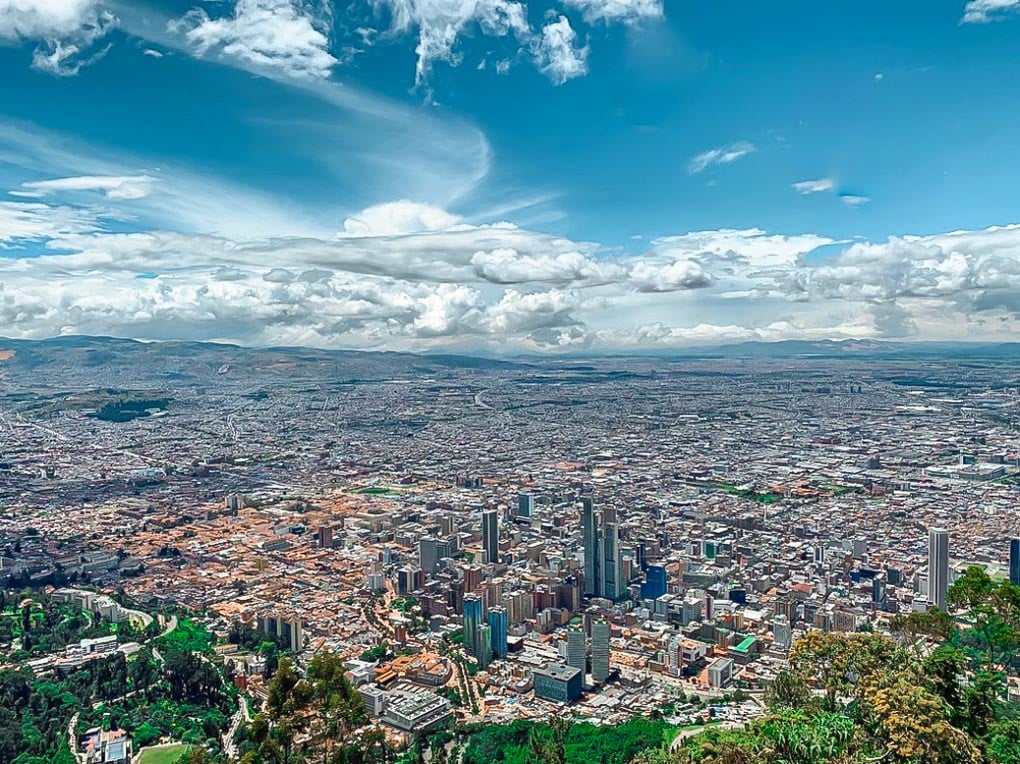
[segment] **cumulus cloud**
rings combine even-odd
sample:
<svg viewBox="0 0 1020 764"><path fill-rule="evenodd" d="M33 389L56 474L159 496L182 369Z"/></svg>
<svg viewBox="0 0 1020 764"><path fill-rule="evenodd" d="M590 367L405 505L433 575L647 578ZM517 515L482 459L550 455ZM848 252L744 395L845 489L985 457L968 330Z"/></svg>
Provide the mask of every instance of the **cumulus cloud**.
<svg viewBox="0 0 1020 764"><path fill-rule="evenodd" d="M646 261L637 262L631 273L631 282L639 292L668 292L709 287L714 281L714 277L703 269L699 263L689 260L677 260L662 266Z"/></svg>
<svg viewBox="0 0 1020 764"><path fill-rule="evenodd" d="M452 227L460 218L432 205L417 203L406 200L371 206L344 221L344 233L349 236L368 236L391 235L439 230Z"/></svg>
<svg viewBox="0 0 1020 764"><path fill-rule="evenodd" d="M790 289L817 299L837 299L887 301L902 298L946 298L952 301L972 302L980 293L1020 293L1020 226L992 227L976 232L957 232L939 236L917 237L893 237L882 243L855 243L835 257L807 270L802 279Z"/></svg>
<svg viewBox="0 0 1020 764"><path fill-rule="evenodd" d="M688 171L692 174L697 174L714 165L721 165L730 164L739 160L754 152L756 148L752 143L742 141L711 149L698 154L691 159L688 166Z"/></svg>
<svg viewBox="0 0 1020 764"><path fill-rule="evenodd" d="M793 188L799 193L803 195L832 191L835 187L835 182L830 178L821 178L816 180L807 180L799 182L793 184Z"/></svg>
<svg viewBox="0 0 1020 764"><path fill-rule="evenodd" d="M9 336L40 337L60 333L113 334L155 339L222 339L254 344L292 344L393 349L538 350L668 348L687 344L799 338L890 337L1003 336L1020 328L1020 226L850 244L812 233L785 235L754 229L699 231L654 239L641 255L630 255L505 223L475 224L440 208L404 200L375 206L349 216L339 235L255 239L165 231L115 232L116 198L99 207L48 198L0 203L0 245L8 251L0 261L0 324ZM73 186L104 195L117 186L75 179ZM846 245L831 256L817 250ZM46 194L72 193L45 188Z"/></svg>
<svg viewBox="0 0 1020 764"><path fill-rule="evenodd" d="M22 184L22 188L29 190L18 194L25 196L42 196L64 192L83 192L94 191L103 193L110 200L130 200L143 198L149 194L156 179L147 175L137 175L135 176L79 176L27 182Z"/></svg>
<svg viewBox="0 0 1020 764"><path fill-rule="evenodd" d="M198 55L204 55L211 51L256 67L278 70L287 76L298 78L327 78L338 61L329 50L329 34L332 18L329 2L323 2L316 7L298 0L237 0L231 15L211 18L204 8L194 8L181 18L170 22L171 31L184 33L189 44Z"/></svg>
<svg viewBox="0 0 1020 764"><path fill-rule="evenodd" d="M0 0L0 44L17 44L23 41L33 41L39 43L33 54L32 67L59 76L72 76L104 54L108 48L97 48L95 44L117 24L114 15L98 0Z"/></svg>
<svg viewBox="0 0 1020 764"><path fill-rule="evenodd" d="M970 0L966 5L961 23L987 23L1003 19L1011 14L1020 13L1020 0Z"/></svg>
<svg viewBox="0 0 1020 764"><path fill-rule="evenodd" d="M535 43L535 59L539 69L557 85L561 85L571 79L587 74L587 60L590 50L588 44L581 47L576 46L576 33L565 16L560 16L558 20L543 26L541 37Z"/></svg>
<svg viewBox="0 0 1020 764"><path fill-rule="evenodd" d="M622 264L598 261L579 252L569 252L545 255L525 254L510 248L501 248L492 250L476 252L470 259L474 274L479 278L495 284L518 284L538 282L563 285L570 284L605 284L623 281L627 276L627 268Z"/></svg>

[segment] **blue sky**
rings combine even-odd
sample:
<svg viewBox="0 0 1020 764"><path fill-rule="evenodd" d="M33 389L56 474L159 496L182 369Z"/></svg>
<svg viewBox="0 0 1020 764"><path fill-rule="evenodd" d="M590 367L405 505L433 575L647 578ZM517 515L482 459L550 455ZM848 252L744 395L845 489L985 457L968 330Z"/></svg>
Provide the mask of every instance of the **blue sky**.
<svg viewBox="0 0 1020 764"><path fill-rule="evenodd" d="M906 0L894 2L711 2L707 0L374 0L252 0L140 2L121 0L0 0L0 277L0 336L37 336L70 333L409 349L612 351L753 339L814 338L1008 339L1014 332L1020 294L1017 127L1020 123L1020 0Z"/></svg>

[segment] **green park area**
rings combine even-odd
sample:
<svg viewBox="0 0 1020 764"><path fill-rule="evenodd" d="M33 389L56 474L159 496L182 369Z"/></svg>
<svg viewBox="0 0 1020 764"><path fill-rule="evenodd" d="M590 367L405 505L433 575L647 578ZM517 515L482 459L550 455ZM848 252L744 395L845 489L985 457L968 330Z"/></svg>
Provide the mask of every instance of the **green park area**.
<svg viewBox="0 0 1020 764"><path fill-rule="evenodd" d="M185 744L177 744L168 746L150 747L141 751L138 758L137 764L176 764L182 760L189 750L190 746Z"/></svg>

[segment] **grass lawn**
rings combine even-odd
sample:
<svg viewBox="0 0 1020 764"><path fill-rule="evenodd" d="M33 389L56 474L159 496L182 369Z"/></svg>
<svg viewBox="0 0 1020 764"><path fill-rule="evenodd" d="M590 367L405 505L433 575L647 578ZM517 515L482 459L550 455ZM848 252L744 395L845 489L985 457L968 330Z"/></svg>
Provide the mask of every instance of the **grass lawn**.
<svg viewBox="0 0 1020 764"><path fill-rule="evenodd" d="M151 747L143 749L138 760L138 764L176 764L187 752L190 746L186 744L180 744L176 745L163 747Z"/></svg>

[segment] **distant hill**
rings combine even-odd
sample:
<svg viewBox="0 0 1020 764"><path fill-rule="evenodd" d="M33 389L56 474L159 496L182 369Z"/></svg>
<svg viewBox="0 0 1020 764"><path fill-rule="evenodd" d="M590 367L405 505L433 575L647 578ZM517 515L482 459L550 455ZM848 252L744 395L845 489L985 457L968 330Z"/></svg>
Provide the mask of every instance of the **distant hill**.
<svg viewBox="0 0 1020 764"><path fill-rule="evenodd" d="M1020 342L994 343L878 341L871 340L750 342L625 354L539 355L498 358L441 353L416 353L381 351L339 350L293 347L253 348L224 343L175 341L147 342L119 338L84 336L66 336L40 340L0 339L0 375L64 378L68 375L94 375L96 386L116 386L123 377L160 384L174 379L193 383L216 380L218 384L235 379L305 380L366 381L439 375L445 372L552 370L603 373L609 360L615 368L626 367L627 357L649 364L655 359L667 360L754 359L796 359L979 360L992 362L1020 360Z"/></svg>
<svg viewBox="0 0 1020 764"><path fill-rule="evenodd" d="M529 369L528 364L513 361L446 354L428 355L409 353L336 350L291 347L251 348L223 343L170 341L162 342L142 342L129 339L85 336L65 336L40 340L19 340L0 338L0 376L15 377L22 381L31 378L44 383L48 378L66 380L74 376L88 378L96 386L116 386L128 378L134 383L164 384L169 380L224 383L234 379L268 378L295 382L328 379L335 381L379 380L441 374L445 371Z"/></svg>

